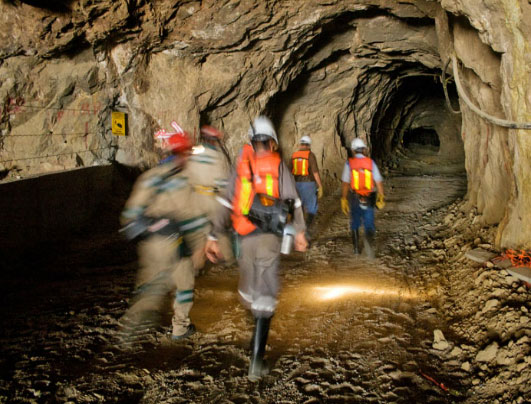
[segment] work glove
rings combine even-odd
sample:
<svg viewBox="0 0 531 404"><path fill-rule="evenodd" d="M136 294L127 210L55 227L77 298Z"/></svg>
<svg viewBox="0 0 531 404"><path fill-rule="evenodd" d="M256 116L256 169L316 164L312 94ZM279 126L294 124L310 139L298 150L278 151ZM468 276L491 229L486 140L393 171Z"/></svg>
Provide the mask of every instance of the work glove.
<svg viewBox="0 0 531 404"><path fill-rule="evenodd" d="M323 188L321 187L319 187L317 191L317 195L318 199L321 199L323 196Z"/></svg>
<svg viewBox="0 0 531 404"><path fill-rule="evenodd" d="M341 206L342 212L346 215L348 215L350 211L349 203L348 202L347 198L341 198Z"/></svg>
<svg viewBox="0 0 531 404"><path fill-rule="evenodd" d="M381 210L382 209L385 207L384 196L383 194L377 194L376 202L375 204L377 208Z"/></svg>

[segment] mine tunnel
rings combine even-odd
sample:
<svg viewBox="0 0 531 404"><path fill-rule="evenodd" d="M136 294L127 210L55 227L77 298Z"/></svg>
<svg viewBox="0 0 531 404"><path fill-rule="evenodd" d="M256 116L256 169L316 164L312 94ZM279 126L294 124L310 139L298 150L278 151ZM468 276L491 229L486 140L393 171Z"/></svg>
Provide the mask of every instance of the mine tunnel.
<svg viewBox="0 0 531 404"><path fill-rule="evenodd" d="M160 403L164 402L225 403L522 403L531 401L531 370L529 304L531 233L530 193L531 127L529 60L531 3L523 0L513 2L397 1L182 1L132 2L71 0L55 2L0 0L0 101L0 260L2 275L0 403ZM161 167L160 137L182 130L194 151L208 149L200 129L207 125L222 134L219 158L234 171L254 131L253 122L257 116L268 116L276 132L279 156L288 165L304 137L309 137L322 184L317 213L305 235L309 242L305 250L279 255L279 290L266 344L264 372L257 380L250 377L256 330L253 315L242 303L240 266L237 261L197 264L191 287L158 291L158 309L131 328L126 315L146 293L139 280L144 261L140 242L125 238L123 216L143 175ZM355 244L350 214L343 212L343 197L345 168L358 152L351 148L354 139L361 140L382 177L384 204L374 209L375 235L360 227L359 244ZM191 191L179 210L203 212L214 191L195 181L192 171L184 172ZM195 332L175 340L174 313L179 302L187 302ZM192 262L183 228L166 236L183 262ZM199 151L194 161L210 163ZM217 178L217 168L204 171ZM146 265L159 261L155 253ZM232 241L235 251L243 245Z"/></svg>

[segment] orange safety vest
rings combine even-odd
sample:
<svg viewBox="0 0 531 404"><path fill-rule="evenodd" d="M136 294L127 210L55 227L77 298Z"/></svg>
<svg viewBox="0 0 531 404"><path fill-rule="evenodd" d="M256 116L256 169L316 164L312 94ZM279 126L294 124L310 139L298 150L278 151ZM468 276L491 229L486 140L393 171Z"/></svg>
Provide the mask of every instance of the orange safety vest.
<svg viewBox="0 0 531 404"><path fill-rule="evenodd" d="M231 216L233 227L239 235L244 235L249 234L257 228L247 217L251 208L255 195L260 194L275 199L279 199L279 170L281 162L281 158L279 154L274 152L261 154L258 157L254 152L251 145L245 145L243 149L237 164L237 176L235 184L235 192L232 205L233 210Z"/></svg>
<svg viewBox="0 0 531 404"><path fill-rule="evenodd" d="M349 158L349 164L351 172L351 178L350 185L351 189L360 195L367 196L373 192L374 186L374 181L372 173L373 161L368 157L364 157L362 158Z"/></svg>
<svg viewBox="0 0 531 404"><path fill-rule="evenodd" d="M292 158L292 174L299 176L309 176L309 161L310 151L306 150L302 151L300 150L293 153Z"/></svg>

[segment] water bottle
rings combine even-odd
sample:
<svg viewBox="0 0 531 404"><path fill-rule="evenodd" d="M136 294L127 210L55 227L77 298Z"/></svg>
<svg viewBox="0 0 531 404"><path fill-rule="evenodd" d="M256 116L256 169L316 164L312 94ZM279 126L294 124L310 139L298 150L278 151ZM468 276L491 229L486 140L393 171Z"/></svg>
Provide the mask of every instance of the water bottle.
<svg viewBox="0 0 531 404"><path fill-rule="evenodd" d="M287 224L284 229L283 234L280 252L285 255L289 255L291 252L293 247L295 235L295 229L291 224Z"/></svg>

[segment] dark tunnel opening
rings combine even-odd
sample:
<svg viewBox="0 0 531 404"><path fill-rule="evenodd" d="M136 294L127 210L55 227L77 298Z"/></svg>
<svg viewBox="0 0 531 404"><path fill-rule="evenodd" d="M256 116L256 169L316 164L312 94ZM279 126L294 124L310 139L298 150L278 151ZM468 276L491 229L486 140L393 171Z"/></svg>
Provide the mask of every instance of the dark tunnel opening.
<svg viewBox="0 0 531 404"><path fill-rule="evenodd" d="M396 165L397 160L405 157L414 158L419 154L429 153L441 161L448 159L455 160L465 154L460 136L460 116L451 113L447 105L448 101L445 96L441 82L437 73L417 72L406 74L402 71L402 79L397 79L396 85L389 89L388 95L382 99L371 128L371 144L373 158L383 163L390 163L391 166ZM453 106L458 104L457 92L453 83L447 83L449 101Z"/></svg>
<svg viewBox="0 0 531 404"><path fill-rule="evenodd" d="M434 149L438 151L440 146L440 140L438 135L436 131L432 129L428 128L420 127L422 128L409 129L404 133L403 140L403 147L408 148L413 144L424 146L433 146Z"/></svg>

